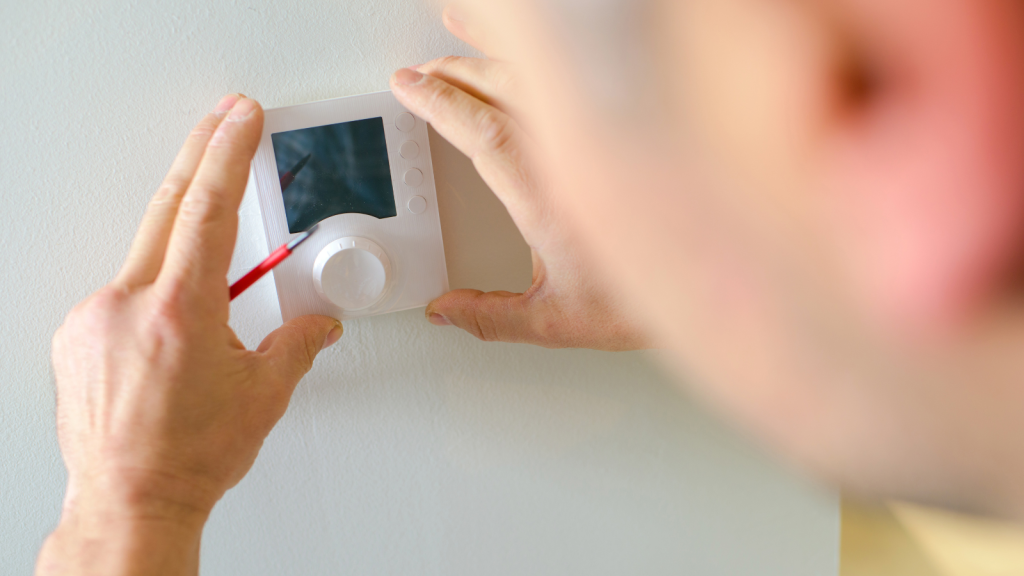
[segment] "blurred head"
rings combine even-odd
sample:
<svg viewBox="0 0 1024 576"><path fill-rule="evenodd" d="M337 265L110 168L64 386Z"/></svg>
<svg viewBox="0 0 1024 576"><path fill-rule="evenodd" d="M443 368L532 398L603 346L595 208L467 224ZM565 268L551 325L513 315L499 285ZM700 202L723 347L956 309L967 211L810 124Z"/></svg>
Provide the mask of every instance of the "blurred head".
<svg viewBox="0 0 1024 576"><path fill-rule="evenodd" d="M1013 0L468 0L466 11L496 56L518 65L527 94L522 121L538 141L538 159L566 216L602 274L660 339L693 389L782 453L827 478L864 492L1024 517L1024 316L1018 312L1016 284L1024 221L1024 4Z"/></svg>

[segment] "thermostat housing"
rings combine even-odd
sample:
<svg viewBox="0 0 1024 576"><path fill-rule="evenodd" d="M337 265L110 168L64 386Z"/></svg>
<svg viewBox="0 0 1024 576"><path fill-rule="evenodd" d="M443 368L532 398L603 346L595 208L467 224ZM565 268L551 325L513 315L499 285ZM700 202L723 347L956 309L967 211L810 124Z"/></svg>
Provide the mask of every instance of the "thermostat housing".
<svg viewBox="0 0 1024 576"><path fill-rule="evenodd" d="M266 110L263 136L252 165L252 177L259 199L268 245L271 251L317 223L321 228L273 272L284 321L307 314L327 315L342 320L376 315L424 306L449 289L426 122L407 111L390 92L371 94Z"/></svg>

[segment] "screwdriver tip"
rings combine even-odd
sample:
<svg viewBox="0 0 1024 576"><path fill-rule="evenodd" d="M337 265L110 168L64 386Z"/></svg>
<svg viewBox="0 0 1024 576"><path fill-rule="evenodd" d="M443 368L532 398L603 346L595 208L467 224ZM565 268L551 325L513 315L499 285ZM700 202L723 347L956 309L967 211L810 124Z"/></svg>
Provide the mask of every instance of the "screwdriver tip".
<svg viewBox="0 0 1024 576"><path fill-rule="evenodd" d="M288 243L287 247L290 252L295 249L301 244L305 241L317 231L319 227L319 223L317 223Z"/></svg>

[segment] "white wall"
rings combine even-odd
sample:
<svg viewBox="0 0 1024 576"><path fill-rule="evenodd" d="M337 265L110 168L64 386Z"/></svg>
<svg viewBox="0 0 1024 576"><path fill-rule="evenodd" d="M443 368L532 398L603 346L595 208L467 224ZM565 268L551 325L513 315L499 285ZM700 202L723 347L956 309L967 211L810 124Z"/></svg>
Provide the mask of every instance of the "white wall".
<svg viewBox="0 0 1024 576"><path fill-rule="evenodd" d="M839 512L835 497L796 480L693 406L643 354L608 354L483 344L456 330L434 328L413 312L349 323L343 342L320 358L249 476L216 509L204 539L203 573L219 574L560 574L692 574L823 575L836 573ZM29 573L37 548L58 517L65 475L55 441L49 338L70 306L106 282L118 268L146 203L192 124L226 92L243 91L272 107L384 89L392 69L463 50L415 0L86 0L0 0L0 448L0 574ZM529 281L529 254L502 208L477 178L468 161L435 135L432 142L452 287L523 289ZM247 293L233 308L233 326L252 345L280 321L270 280ZM256 202L245 200L234 276L266 253Z"/></svg>

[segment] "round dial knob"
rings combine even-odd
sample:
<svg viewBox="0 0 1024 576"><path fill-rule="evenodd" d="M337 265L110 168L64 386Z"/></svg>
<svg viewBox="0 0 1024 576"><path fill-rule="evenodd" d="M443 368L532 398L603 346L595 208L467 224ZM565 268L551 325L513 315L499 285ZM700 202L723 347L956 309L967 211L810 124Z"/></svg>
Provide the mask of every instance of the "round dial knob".
<svg viewBox="0 0 1024 576"><path fill-rule="evenodd" d="M356 311L368 308L380 301L385 292L391 277L391 264L385 252L375 243L365 238L347 237L330 243L320 253L315 261L313 269L313 277L315 288L322 298L346 311Z"/></svg>

